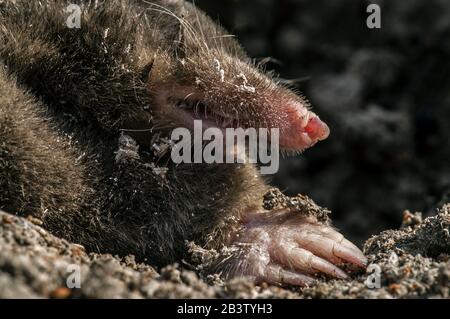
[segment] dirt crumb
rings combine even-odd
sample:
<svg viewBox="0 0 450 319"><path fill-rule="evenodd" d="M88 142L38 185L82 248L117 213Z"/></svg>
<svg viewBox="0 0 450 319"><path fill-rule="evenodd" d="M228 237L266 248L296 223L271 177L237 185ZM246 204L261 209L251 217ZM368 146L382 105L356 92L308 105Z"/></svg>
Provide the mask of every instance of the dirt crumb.
<svg viewBox="0 0 450 319"><path fill-rule="evenodd" d="M285 195L279 190L275 188L267 192L264 196L263 208L269 210L288 208L293 211L297 211L301 214L303 214L306 216L313 216L317 218L321 222L326 224L330 223L329 215L331 211L318 206L313 200L306 196L300 194L294 197L290 197Z"/></svg>

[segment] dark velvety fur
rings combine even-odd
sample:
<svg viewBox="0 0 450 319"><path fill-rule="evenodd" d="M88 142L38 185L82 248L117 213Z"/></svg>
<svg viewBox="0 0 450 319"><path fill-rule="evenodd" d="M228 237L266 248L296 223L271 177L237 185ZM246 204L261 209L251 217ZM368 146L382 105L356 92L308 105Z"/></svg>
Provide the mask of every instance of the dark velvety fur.
<svg viewBox="0 0 450 319"><path fill-rule="evenodd" d="M131 254L159 265L178 260L186 253L185 240L192 240L209 247L217 247L223 240L231 226L246 209L259 205L267 186L257 175L256 169L249 165L172 165L167 155L157 155L148 147L170 128L170 120L156 116L152 92L160 84L188 77L173 71L174 62L191 54L201 63L201 57L178 45L179 41L189 44L194 38L182 33L183 23L169 14L159 12L159 8L141 1L123 0L94 1L20 0L0 1L0 209L23 216L32 215L42 219L46 229L71 241L85 245L88 250L123 255ZM126 132L141 143L137 156L118 160L119 140L124 129L142 130ZM68 15L64 9L72 2L81 4L83 9L81 29L70 29L65 25ZM209 47L223 48L229 56L239 57L245 62L247 58L233 39L221 38ZM193 7L180 1L150 1L161 4L180 15L194 12ZM221 33L221 29L199 12L198 21L205 25L204 32ZM154 165L169 168L165 176L157 173Z"/></svg>

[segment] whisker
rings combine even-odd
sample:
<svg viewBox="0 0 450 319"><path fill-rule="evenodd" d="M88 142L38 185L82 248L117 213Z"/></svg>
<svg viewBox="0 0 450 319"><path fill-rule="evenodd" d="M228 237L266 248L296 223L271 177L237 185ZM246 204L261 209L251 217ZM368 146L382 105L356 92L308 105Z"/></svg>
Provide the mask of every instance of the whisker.
<svg viewBox="0 0 450 319"><path fill-rule="evenodd" d="M143 2L151 6L152 7L146 8L146 10L150 10L164 14L166 14L174 18L179 21L182 26L186 29L194 41L196 41L203 50L205 42L200 42L197 33L196 33L194 28L191 24L181 17L180 17L173 12L167 8L163 6L143 0Z"/></svg>

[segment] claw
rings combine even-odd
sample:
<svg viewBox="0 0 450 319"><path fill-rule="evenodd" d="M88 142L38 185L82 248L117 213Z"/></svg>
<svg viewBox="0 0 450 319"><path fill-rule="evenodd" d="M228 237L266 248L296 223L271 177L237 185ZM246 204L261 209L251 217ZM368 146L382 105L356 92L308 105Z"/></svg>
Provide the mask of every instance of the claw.
<svg viewBox="0 0 450 319"><path fill-rule="evenodd" d="M345 239L344 235L343 235L334 229L330 227L323 227L320 229L320 233L336 242L340 243Z"/></svg>
<svg viewBox="0 0 450 319"><path fill-rule="evenodd" d="M300 246L310 251L316 255L320 257L324 258L334 263L338 263L342 260L333 254L333 248L335 243L336 242L322 235L311 233L301 233L297 235L296 234L295 239Z"/></svg>
<svg viewBox="0 0 450 319"><path fill-rule="evenodd" d="M346 261L357 265L363 268L367 266L367 259L363 254L358 248L349 248L349 247L342 244L336 243L335 243L333 247L333 254L338 257Z"/></svg>
<svg viewBox="0 0 450 319"><path fill-rule="evenodd" d="M315 283L315 279L307 275L306 275L292 271L286 270L274 264L271 264L267 266L265 273L266 277L264 281L274 284L303 286L312 285Z"/></svg>
<svg viewBox="0 0 450 319"><path fill-rule="evenodd" d="M347 278L347 275L340 269L331 263L315 255L309 251L302 248L295 248L291 250L291 260L295 268L300 271L314 272L322 272L331 276L343 279Z"/></svg>
<svg viewBox="0 0 450 319"><path fill-rule="evenodd" d="M343 279L348 277L343 271L326 260L314 255L313 253L308 250L301 248L293 246L290 242L277 248L276 251L271 254L272 257L292 269L306 273L312 274L322 272L328 275Z"/></svg>
<svg viewBox="0 0 450 319"><path fill-rule="evenodd" d="M367 259L358 247L345 238L344 236L332 228L324 228L320 230L320 234L316 233L312 235L308 233L307 237L305 236L298 235L296 239L298 240L300 245L304 244L314 250L314 253L335 263L340 259L349 262L354 263L361 267L367 266Z"/></svg>
<svg viewBox="0 0 450 319"><path fill-rule="evenodd" d="M343 237L343 241L341 243L347 247L349 247L351 249L358 251L362 253L358 247L348 240L344 238Z"/></svg>

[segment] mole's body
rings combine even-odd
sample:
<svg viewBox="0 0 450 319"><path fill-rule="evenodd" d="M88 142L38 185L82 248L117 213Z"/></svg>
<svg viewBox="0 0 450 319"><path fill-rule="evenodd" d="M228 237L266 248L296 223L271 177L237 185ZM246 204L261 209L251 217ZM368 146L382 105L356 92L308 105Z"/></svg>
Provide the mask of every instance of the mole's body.
<svg viewBox="0 0 450 319"><path fill-rule="evenodd" d="M307 107L306 101L279 85L252 64L238 44L196 8L182 1L119 1L8 0L0 2L0 208L22 216L33 215L43 220L45 228L58 235L86 246L89 250L123 255L130 254L160 265L179 260L186 254L186 241L192 241L209 248L228 246L242 247L234 258L224 263L231 275L242 274L275 283L303 284L312 282L311 274L320 272L339 277L346 277L334 264L345 261L364 266L365 260L360 251L331 228L289 211L266 212L261 208L262 198L268 188L253 165L213 164L193 164L173 165L165 148L167 135L176 127L191 127L194 118L213 117L220 125L280 128L280 146L288 150L302 150L327 137L329 129ZM201 114L194 111L200 104Z"/></svg>

